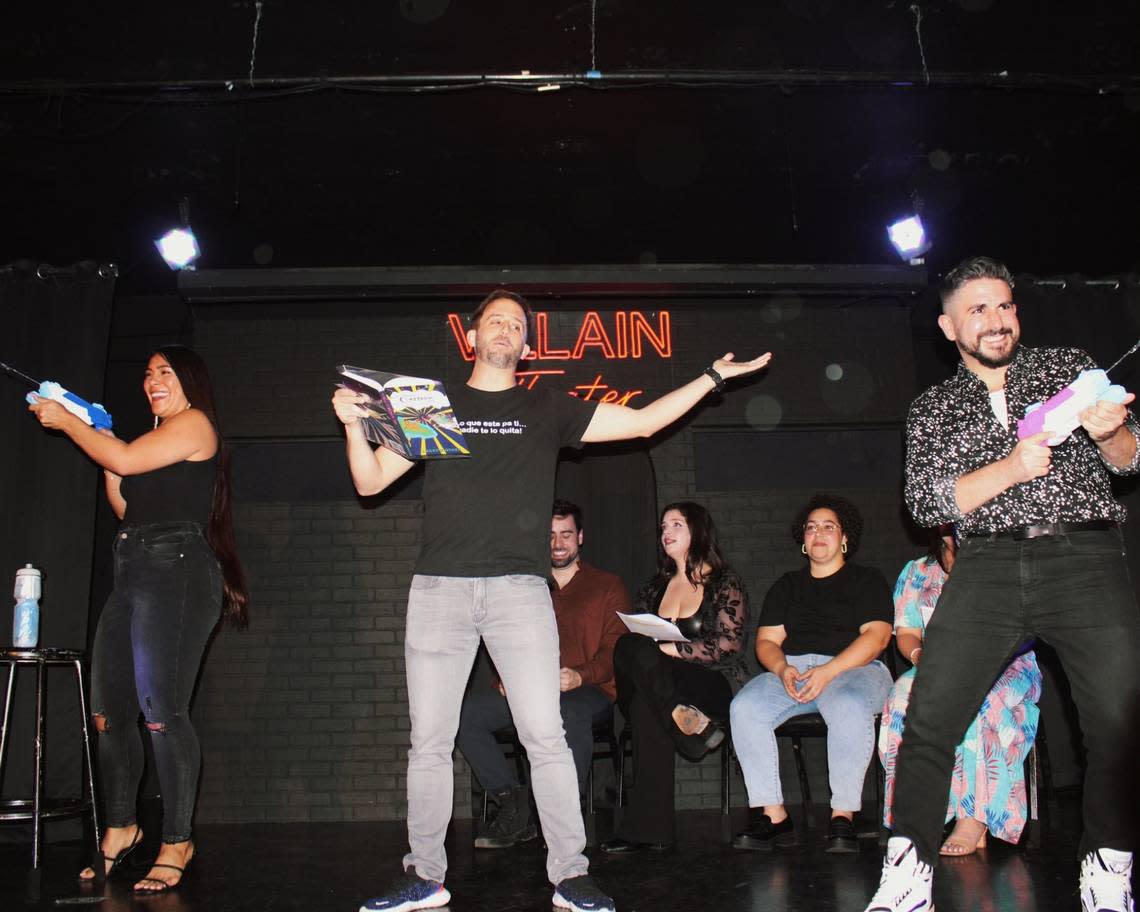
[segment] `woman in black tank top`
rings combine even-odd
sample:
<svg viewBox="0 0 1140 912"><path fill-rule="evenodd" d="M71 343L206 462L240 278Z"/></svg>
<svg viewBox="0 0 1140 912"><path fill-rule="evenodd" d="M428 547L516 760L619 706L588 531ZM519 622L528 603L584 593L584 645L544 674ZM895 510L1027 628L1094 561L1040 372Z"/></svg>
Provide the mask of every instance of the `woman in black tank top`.
<svg viewBox="0 0 1140 912"><path fill-rule="evenodd" d="M29 407L44 426L62 431L104 470L106 496L122 523L114 542L115 583L96 629L92 659L92 712L99 735L100 780L107 822L102 842L102 865L79 872L84 881L127 872L127 859L143 840L134 805L143 771L143 752L136 722L141 711L150 735L163 799L163 834L158 856L135 886L136 893L158 893L177 887L195 851L190 832L200 764L199 741L189 718L189 702L208 638L223 614L238 627L245 625L246 586L235 550L230 507L228 457L217 427L211 382L199 355L179 345L160 348L149 360L142 385L154 418L154 429L128 444L92 428L54 402L42 399Z"/></svg>
<svg viewBox="0 0 1140 912"><path fill-rule="evenodd" d="M607 853L625 853L644 848L663 849L675 843L674 784L674 749L693 762L721 743L733 693L745 681L743 641L748 611L745 584L723 559L711 517L703 507L690 501L670 504L662 512L658 574L641 588L634 599L635 612L655 614L673 622L688 642L658 642L634 632L620 638L613 653L618 703L632 731L636 783L614 838L600 846Z"/></svg>

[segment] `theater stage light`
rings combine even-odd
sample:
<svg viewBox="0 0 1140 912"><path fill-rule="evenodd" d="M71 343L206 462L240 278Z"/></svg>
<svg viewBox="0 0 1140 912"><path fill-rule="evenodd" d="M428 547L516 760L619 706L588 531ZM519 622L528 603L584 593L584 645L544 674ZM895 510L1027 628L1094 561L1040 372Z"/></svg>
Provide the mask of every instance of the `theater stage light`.
<svg viewBox="0 0 1140 912"><path fill-rule="evenodd" d="M915 260L930 250L932 245L925 231L922 221L918 215L913 215L891 224L887 229L889 239L901 258L910 262Z"/></svg>
<svg viewBox="0 0 1140 912"><path fill-rule="evenodd" d="M173 269L177 270L193 268L192 264L200 257L201 251L198 243L192 231L187 228L172 229L154 243L166 263Z"/></svg>

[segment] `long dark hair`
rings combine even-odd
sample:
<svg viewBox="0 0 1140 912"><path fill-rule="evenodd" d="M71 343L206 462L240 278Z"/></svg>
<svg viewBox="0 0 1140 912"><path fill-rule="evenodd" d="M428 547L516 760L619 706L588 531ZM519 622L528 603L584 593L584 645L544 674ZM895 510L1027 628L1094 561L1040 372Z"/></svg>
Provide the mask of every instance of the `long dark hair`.
<svg viewBox="0 0 1140 912"><path fill-rule="evenodd" d="M232 516L229 450L219 429L212 383L204 360L193 350L181 345L164 345L155 352L165 358L174 371L190 405L204 413L213 426L218 439L214 490L206 537L219 563L223 579L223 619L231 626L241 629L248 626L248 589L244 571L237 553Z"/></svg>
<svg viewBox="0 0 1140 912"><path fill-rule="evenodd" d="M690 543L686 558L685 575L694 586L703 584L706 579L716 574L727 565L721 551L715 526L708 510L699 504L689 501L680 501L668 504L660 511L659 526L666 513L673 510L681 513L689 529ZM660 577L669 577L675 572L676 562L665 552L658 534L658 573ZM706 563L710 569L707 576L702 575L701 569Z"/></svg>

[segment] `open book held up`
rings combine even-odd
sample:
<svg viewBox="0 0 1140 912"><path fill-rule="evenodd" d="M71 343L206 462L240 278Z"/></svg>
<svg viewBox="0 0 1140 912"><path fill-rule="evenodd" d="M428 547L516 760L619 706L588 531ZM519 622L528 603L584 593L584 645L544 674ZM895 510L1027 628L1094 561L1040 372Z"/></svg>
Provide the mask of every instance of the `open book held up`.
<svg viewBox="0 0 1140 912"><path fill-rule="evenodd" d="M655 614L625 614L618 612L619 617L631 632L646 635L659 642L691 642L681 633L676 624Z"/></svg>
<svg viewBox="0 0 1140 912"><path fill-rule="evenodd" d="M426 459L470 456L470 452L441 382L340 364L337 368L341 386L368 396L368 401L360 404L369 415L362 420L364 433L368 440L388 448L408 459Z"/></svg>

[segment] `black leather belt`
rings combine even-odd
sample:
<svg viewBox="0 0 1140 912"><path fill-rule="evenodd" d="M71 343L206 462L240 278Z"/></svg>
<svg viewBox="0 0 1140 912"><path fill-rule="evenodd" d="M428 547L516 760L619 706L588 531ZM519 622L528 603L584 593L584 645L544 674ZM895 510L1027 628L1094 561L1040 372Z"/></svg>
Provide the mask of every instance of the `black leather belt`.
<svg viewBox="0 0 1140 912"><path fill-rule="evenodd" d="M1095 521L1050 523L1029 525L990 533L981 533L969 536L992 540L1005 539L1019 541L1044 537L1092 531L1104 531L1116 528L1117 523L1109 520L1093 520Z"/></svg>

